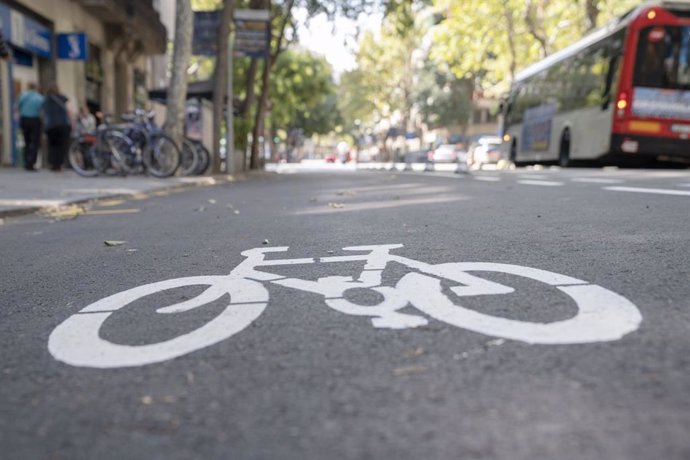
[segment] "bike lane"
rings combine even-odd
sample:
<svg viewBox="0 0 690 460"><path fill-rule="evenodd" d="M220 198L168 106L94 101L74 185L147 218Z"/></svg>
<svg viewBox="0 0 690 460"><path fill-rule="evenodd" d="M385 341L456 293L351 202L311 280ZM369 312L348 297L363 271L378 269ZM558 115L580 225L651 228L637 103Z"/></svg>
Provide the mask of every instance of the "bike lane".
<svg viewBox="0 0 690 460"><path fill-rule="evenodd" d="M682 435L687 389L683 302L688 295L682 269L673 274L660 268L683 267L682 253L688 247L681 216L661 205L653 222L621 207L622 198L596 201L588 191L553 196L547 202L532 192L489 193L481 186L455 182L441 186L425 179L385 175L280 178L156 199L144 204L144 213L130 219L83 219L52 225L40 222L10 224L0 234L10 270L3 280L3 398L12 417L3 417L4 447L15 453L114 458L127 453L131 458L217 456L231 448L242 458L449 458L458 453L480 452L486 458L532 458L540 453L567 458L636 458L659 453L679 459L687 447ZM426 311L394 308L395 313L425 317L428 324L402 329L374 326L371 313L352 316L326 304L340 298L357 305L378 303L387 292L371 292L367 282L341 298L293 288L282 280L303 279L349 282L363 271L361 260L266 267L278 277L262 281L268 298L228 301L253 320L230 338L163 362L136 367L101 369L71 366L55 359L48 347L50 334L57 326L99 300L140 286L176 278L225 276L245 259L240 253L253 247L289 246L285 255L271 255L271 259L345 257L344 246L404 243L392 253L431 265L479 262L537 268L567 279L548 283L507 272L473 273L481 280L513 290L486 296L457 293L467 282L436 278L438 287L413 286L406 289L422 303L431 301ZM642 314L613 340L563 345L534 345L438 321L436 294L479 314L521 323L553 323L577 316L577 304L558 288L577 288L592 283L625 298ZM161 315L160 306L189 303L204 290L198 289L163 292L161 299L146 296L117 313L107 304L80 315L103 326L96 337L130 346L145 346L184 335L224 317L228 298L211 295L203 308ZM383 285L393 287L415 269L394 262L381 273ZM117 249L102 248L102 240L114 236L128 243ZM95 333L85 322L68 334L80 338ZM624 235L614 229L615 222L631 228ZM597 203L588 208L564 206L573 203ZM88 340L79 346L90 353Z"/></svg>

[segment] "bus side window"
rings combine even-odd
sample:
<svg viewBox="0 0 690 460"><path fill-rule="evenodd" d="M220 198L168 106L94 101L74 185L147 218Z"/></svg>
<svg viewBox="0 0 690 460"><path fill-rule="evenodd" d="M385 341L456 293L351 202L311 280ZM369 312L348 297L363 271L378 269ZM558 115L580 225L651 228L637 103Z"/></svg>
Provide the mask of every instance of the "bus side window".
<svg viewBox="0 0 690 460"><path fill-rule="evenodd" d="M619 68L621 61L623 50L624 31L621 31L609 39L609 42L606 47L606 56L608 59L608 69L606 74L606 78L602 96L602 110L608 110L613 98L615 92L617 88L614 88L618 74Z"/></svg>
<svg viewBox="0 0 690 460"><path fill-rule="evenodd" d="M602 96L602 110L608 110L612 99L613 87L614 78L617 73L618 67L620 60L620 54L616 53L609 58L609 62L608 69L606 76L605 84Z"/></svg>

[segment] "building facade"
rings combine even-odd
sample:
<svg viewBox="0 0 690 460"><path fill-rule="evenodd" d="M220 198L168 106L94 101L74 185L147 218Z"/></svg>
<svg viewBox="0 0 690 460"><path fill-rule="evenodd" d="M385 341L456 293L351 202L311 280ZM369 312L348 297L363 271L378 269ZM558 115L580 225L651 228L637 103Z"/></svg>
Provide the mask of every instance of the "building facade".
<svg viewBox="0 0 690 460"><path fill-rule="evenodd" d="M0 62L0 162L4 165L17 164L21 155L21 142L19 138L14 106L19 95L31 83L42 85L55 81L62 92L68 97L71 108L76 112L79 107L87 107L92 112L119 114L148 104L148 89L154 85L153 57L166 54L167 34L158 12L159 2L152 0L0 0L0 28L12 51L12 59Z"/></svg>

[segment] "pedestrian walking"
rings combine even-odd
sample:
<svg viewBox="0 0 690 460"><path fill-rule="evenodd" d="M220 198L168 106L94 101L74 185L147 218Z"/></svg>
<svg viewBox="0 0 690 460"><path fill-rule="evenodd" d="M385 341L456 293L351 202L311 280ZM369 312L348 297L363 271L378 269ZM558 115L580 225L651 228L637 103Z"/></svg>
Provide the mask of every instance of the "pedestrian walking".
<svg viewBox="0 0 690 460"><path fill-rule="evenodd" d="M27 90L21 93L17 105L20 118L20 127L22 131L25 146L24 153L24 168L28 171L34 171L41 139L42 127L42 122L40 116L44 102L44 98L39 92L38 85L34 83L30 83Z"/></svg>
<svg viewBox="0 0 690 460"><path fill-rule="evenodd" d="M43 111L45 130L48 140L48 160L52 171L60 171L62 167L69 146L71 130L71 118L68 106L68 98L60 93L56 84L53 83L47 86L45 100L43 106Z"/></svg>

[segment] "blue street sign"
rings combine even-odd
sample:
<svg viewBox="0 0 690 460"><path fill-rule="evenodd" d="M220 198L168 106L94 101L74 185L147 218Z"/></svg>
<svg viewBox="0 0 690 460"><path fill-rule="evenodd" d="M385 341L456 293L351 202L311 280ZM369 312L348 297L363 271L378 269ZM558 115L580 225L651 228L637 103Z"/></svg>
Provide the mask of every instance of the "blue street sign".
<svg viewBox="0 0 690 460"><path fill-rule="evenodd" d="M59 33L57 36L57 55L58 59L73 60L88 60L88 43L86 33Z"/></svg>
<svg viewBox="0 0 690 460"><path fill-rule="evenodd" d="M270 53L271 31L271 17L269 11L265 10L235 10L235 23L236 27L234 55L240 57L267 58Z"/></svg>

